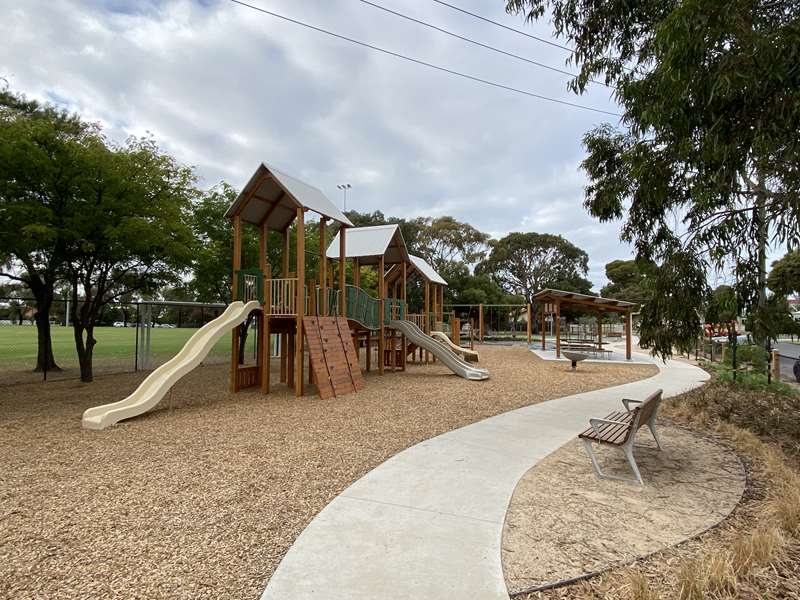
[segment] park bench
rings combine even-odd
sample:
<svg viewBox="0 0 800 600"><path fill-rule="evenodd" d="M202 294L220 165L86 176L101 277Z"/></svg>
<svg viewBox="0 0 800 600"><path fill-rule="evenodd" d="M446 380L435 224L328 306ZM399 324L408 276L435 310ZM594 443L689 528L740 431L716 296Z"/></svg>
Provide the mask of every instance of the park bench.
<svg viewBox="0 0 800 600"><path fill-rule="evenodd" d="M600 467L593 449L593 443L604 444L619 447L625 455L638 483L644 485L633 455L633 450L636 434L639 428L646 425L650 430L659 450L661 450L661 444L656 429L655 422L663 391L659 389L643 400L622 399L625 411L615 411L603 418L590 418L590 427L578 436L583 442L598 477L633 481L629 478L604 474Z"/></svg>

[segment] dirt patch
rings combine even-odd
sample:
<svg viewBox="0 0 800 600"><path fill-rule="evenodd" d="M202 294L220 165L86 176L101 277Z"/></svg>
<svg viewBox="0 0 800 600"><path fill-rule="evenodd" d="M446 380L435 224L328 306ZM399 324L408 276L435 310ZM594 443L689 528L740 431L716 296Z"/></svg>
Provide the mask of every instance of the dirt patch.
<svg viewBox="0 0 800 600"><path fill-rule="evenodd" d="M709 438L676 426L663 426L659 431L665 451L659 452L646 429L640 430L634 455L647 485L597 478L580 440L569 443L532 468L520 481L512 498L504 527L502 559L507 586L512 594L601 571L615 565L627 563L698 535L727 517L737 505L745 489L746 477L742 463L733 451ZM599 461L606 473L630 478L630 470L621 451L605 446L598 450Z"/></svg>
<svg viewBox="0 0 800 600"><path fill-rule="evenodd" d="M83 409L125 397L142 379L141 373L104 377L91 384L55 382L0 389L0 597L256 598L292 542L317 512L345 487L388 458L419 441L496 414L549 399L648 377L657 371L651 366L591 364L579 373L568 373L568 366L541 361L523 347L480 347L481 365L491 370L492 380L472 383L450 374L441 364L413 366L405 373L367 374L364 392L323 402L314 396L297 399L283 386L277 385L268 397L252 390L230 395L226 365L199 368L175 385L161 409L100 432L81 430L80 419Z"/></svg>

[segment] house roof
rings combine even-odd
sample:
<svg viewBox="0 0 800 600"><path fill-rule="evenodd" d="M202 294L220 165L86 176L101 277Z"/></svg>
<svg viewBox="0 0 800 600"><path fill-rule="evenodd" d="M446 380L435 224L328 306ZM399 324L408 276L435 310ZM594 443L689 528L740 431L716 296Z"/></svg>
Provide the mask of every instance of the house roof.
<svg viewBox="0 0 800 600"><path fill-rule="evenodd" d="M382 255L386 264L395 264L403 262L409 262L409 256L399 226L394 224L352 228L347 230L345 241L345 258L358 258L362 265L378 264ZM327 257L333 259L339 259L339 235L338 231L326 252Z"/></svg>
<svg viewBox="0 0 800 600"><path fill-rule="evenodd" d="M622 312L631 309L637 305L633 303L625 301L578 293L552 289L548 288L540 291L533 295L533 299L540 302L552 302L559 301L562 305L567 304L590 307L602 311Z"/></svg>
<svg viewBox="0 0 800 600"><path fill-rule="evenodd" d="M232 218L238 214L244 222L260 226L266 223L268 229L281 231L291 224L295 217L297 208L302 207L349 227L353 224L320 190L265 163L261 163L225 214L225 218Z"/></svg>

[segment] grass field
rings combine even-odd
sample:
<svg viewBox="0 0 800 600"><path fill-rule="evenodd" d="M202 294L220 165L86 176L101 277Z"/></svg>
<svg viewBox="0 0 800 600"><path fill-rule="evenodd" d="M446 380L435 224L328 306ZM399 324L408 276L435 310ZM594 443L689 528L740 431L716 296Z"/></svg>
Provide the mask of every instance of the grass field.
<svg viewBox="0 0 800 600"><path fill-rule="evenodd" d="M36 328L32 326L1 326L0 331L0 366L13 368L34 366L37 350ZM135 328L97 327L94 332L97 343L94 349L94 359L99 362L109 358L118 361L129 359L133 363L135 356ZM153 328L151 336L151 349L154 357L168 357L177 353L185 343L197 330L196 328ZM54 356L57 364L65 363L70 364L77 362L72 327L53 326L52 331ZM223 335L210 354L219 355L226 355L230 353L231 335ZM254 336L249 336L249 341L253 340Z"/></svg>

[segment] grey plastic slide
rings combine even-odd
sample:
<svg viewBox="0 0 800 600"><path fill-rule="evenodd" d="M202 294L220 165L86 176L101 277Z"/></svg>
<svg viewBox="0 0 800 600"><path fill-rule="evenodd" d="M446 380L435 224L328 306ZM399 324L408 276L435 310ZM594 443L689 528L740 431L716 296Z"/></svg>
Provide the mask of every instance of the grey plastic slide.
<svg viewBox="0 0 800 600"><path fill-rule="evenodd" d="M389 326L398 330L411 342L424 349L429 351L439 360L456 374L470 380L485 380L489 378L488 370L475 367L466 362L441 343L426 334L415 324L406 320L391 320Z"/></svg>
<svg viewBox="0 0 800 600"><path fill-rule="evenodd" d="M222 314L199 329L187 342L176 356L150 373L134 392L124 399L116 402L87 409L83 414L82 423L84 428L98 430L103 429L122 420L140 415L154 407L179 379L198 366L222 335L244 322L251 311L260 308L260 304L256 301L245 303L237 301L231 303Z"/></svg>

